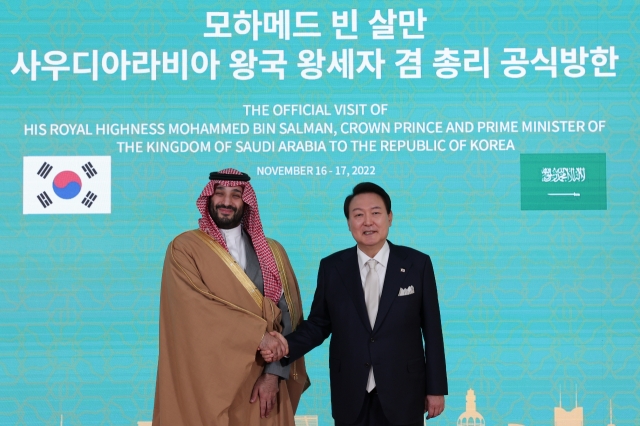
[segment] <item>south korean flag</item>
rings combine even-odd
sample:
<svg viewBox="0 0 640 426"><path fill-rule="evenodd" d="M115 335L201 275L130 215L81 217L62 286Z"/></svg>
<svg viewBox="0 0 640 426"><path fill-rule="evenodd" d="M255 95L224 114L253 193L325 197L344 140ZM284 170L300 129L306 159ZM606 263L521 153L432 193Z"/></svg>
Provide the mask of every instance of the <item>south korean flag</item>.
<svg viewBox="0 0 640 426"><path fill-rule="evenodd" d="M23 214L111 214L111 156L32 156L23 158Z"/></svg>

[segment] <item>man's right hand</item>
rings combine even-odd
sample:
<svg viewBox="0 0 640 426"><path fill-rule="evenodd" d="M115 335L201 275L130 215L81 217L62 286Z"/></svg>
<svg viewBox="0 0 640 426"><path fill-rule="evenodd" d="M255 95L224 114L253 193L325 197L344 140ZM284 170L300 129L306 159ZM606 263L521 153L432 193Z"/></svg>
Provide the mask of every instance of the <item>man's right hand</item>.
<svg viewBox="0 0 640 426"><path fill-rule="evenodd" d="M268 363L280 360L284 356L288 354L288 344L285 338L280 333L274 332L265 333L265 334L258 348L264 360Z"/></svg>

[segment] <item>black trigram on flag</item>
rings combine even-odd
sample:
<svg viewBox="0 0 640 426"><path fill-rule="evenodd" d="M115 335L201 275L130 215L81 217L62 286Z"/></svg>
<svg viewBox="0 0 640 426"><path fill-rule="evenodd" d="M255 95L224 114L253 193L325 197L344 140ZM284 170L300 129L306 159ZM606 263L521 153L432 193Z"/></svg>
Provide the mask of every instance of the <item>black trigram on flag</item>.
<svg viewBox="0 0 640 426"><path fill-rule="evenodd" d="M53 203L52 202L52 201L46 192L46 191L37 195L37 198L44 208L46 208Z"/></svg>
<svg viewBox="0 0 640 426"><path fill-rule="evenodd" d="M44 179L46 179L49 174L53 168L51 165L46 162L44 162L38 171L37 174L38 175Z"/></svg>
<svg viewBox="0 0 640 426"><path fill-rule="evenodd" d="M97 195L90 191L88 191L81 203L87 207L88 208L90 208L93 204L97 198Z"/></svg>
<svg viewBox="0 0 640 426"><path fill-rule="evenodd" d="M97 174L97 172L91 162L88 162L82 166L83 171L84 171L89 179L90 179Z"/></svg>

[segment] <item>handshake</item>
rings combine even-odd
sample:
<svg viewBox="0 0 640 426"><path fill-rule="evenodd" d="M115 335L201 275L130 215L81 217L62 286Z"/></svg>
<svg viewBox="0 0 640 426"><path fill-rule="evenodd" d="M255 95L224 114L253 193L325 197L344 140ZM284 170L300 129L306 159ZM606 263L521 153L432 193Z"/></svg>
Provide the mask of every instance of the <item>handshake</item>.
<svg viewBox="0 0 640 426"><path fill-rule="evenodd" d="M277 361L288 354L289 350L287 341L280 333L273 331L265 334L257 349L260 353L264 360L268 363Z"/></svg>

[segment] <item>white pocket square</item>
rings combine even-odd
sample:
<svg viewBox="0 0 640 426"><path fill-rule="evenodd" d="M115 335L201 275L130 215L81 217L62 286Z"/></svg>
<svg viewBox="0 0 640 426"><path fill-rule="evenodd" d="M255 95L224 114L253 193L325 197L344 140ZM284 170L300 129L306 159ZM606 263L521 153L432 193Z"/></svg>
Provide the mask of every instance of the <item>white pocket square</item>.
<svg viewBox="0 0 640 426"><path fill-rule="evenodd" d="M410 295L415 293L413 285L408 287L403 289L403 288L400 289L398 295L399 296L405 296Z"/></svg>

